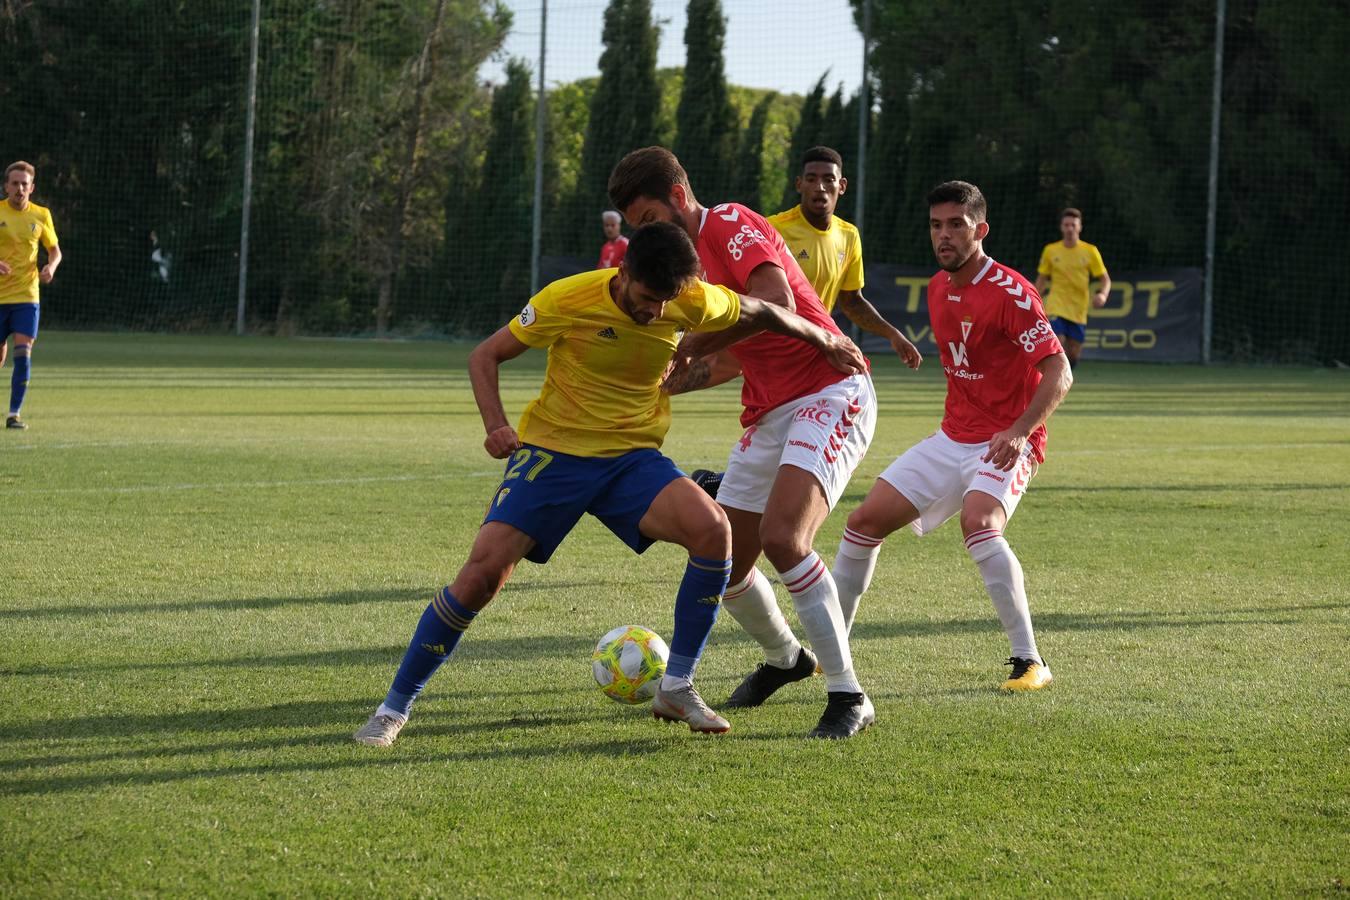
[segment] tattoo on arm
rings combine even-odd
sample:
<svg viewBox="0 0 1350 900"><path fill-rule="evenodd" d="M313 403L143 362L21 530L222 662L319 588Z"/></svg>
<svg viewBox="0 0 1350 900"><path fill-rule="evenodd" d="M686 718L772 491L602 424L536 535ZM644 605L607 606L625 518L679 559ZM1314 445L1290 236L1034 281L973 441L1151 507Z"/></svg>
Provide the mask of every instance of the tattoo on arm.
<svg viewBox="0 0 1350 900"><path fill-rule="evenodd" d="M892 327L879 313L871 303L859 295L843 304L843 312L854 323L867 332L884 337L889 335Z"/></svg>
<svg viewBox="0 0 1350 900"><path fill-rule="evenodd" d="M700 389L706 386L711 376L711 369L708 363L703 359L696 359L683 371L668 378L662 388L669 394L678 394Z"/></svg>

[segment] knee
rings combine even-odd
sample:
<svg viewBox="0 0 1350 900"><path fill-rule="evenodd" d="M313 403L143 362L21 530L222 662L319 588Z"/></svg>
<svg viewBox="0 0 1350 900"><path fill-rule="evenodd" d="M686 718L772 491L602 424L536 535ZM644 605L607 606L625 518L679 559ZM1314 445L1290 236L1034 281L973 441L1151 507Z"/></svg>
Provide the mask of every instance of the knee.
<svg viewBox="0 0 1350 900"><path fill-rule="evenodd" d="M703 510L689 522L687 532L690 536L685 548L693 555L714 560L724 560L732 557L732 538L730 525L725 514L720 507L710 503L708 509Z"/></svg>
<svg viewBox="0 0 1350 900"><path fill-rule="evenodd" d="M877 538L886 538L892 530L889 522L874 514L872 509L865 503L851 512L846 521L846 527L859 534Z"/></svg>
<svg viewBox="0 0 1350 900"><path fill-rule="evenodd" d="M469 609L478 610L487 605L499 592L509 578L513 567L487 558L472 558L462 568L451 589L457 601Z"/></svg>
<svg viewBox="0 0 1350 900"><path fill-rule="evenodd" d="M26 357L31 356L32 350L32 341L22 341L16 340L14 344L14 354L16 357Z"/></svg>
<svg viewBox="0 0 1350 900"><path fill-rule="evenodd" d="M1001 532L1003 523L984 511L963 510L960 517L960 524L963 535L967 537L977 532L993 530Z"/></svg>
<svg viewBox="0 0 1350 900"><path fill-rule="evenodd" d="M761 542L764 554L778 570L782 571L796 565L811 552L811 546L796 529L776 524L771 524L766 521L761 527Z"/></svg>

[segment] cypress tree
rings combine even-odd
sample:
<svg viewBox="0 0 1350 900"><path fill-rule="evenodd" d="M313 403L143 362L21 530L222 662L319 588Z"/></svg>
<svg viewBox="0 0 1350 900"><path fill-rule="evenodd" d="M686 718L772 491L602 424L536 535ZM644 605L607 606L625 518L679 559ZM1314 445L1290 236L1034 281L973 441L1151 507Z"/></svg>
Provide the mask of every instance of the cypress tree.
<svg viewBox="0 0 1350 900"><path fill-rule="evenodd" d="M719 0L690 0L687 9L687 23L685 31L686 57L683 86L676 114L677 133L674 150L688 173L696 194L711 202L720 202L733 188L738 119L729 99L724 60L725 21Z"/></svg>
<svg viewBox="0 0 1350 900"><path fill-rule="evenodd" d="M596 216L608 206L607 181L613 167L628 151L656 142L660 92L656 77L656 59L660 30L652 24L651 0L611 0L605 12L602 39L605 48L600 59L600 78L591 102L577 192L569 204L570 240L563 241L570 252L588 252L598 231Z"/></svg>
<svg viewBox="0 0 1350 900"><path fill-rule="evenodd" d="M799 173L801 158L805 150L821 142L824 123L823 109L826 72L821 77L803 102L798 123L792 134L788 159L788 170L781 208L787 209L797 204L801 200L794 187L795 177Z"/></svg>
<svg viewBox="0 0 1350 900"><path fill-rule="evenodd" d="M741 138L734 168L734 182L729 197L761 212L762 199L761 194L763 146L769 111L777 95L770 92L756 104L747 127Z"/></svg>

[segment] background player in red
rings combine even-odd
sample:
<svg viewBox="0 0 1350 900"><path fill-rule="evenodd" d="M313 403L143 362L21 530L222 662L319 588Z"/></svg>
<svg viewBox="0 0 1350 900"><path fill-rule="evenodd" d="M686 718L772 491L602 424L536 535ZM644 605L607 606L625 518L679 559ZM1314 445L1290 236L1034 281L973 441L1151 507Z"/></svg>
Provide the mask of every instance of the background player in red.
<svg viewBox="0 0 1350 900"><path fill-rule="evenodd" d="M621 234L621 217L616 211L606 210L602 215L602 227L606 240L601 248L596 269L616 268L622 261L628 247L629 239Z"/></svg>
<svg viewBox="0 0 1350 900"><path fill-rule="evenodd" d="M851 626L858 600L870 582L884 537L907 524L922 536L958 513L966 547L977 566L1011 644L1013 673L1001 686L1014 691L1036 690L1051 683L1052 676L1035 643L1021 565L1003 536L1003 529L1044 457L1047 420L1073 384L1068 361L1044 313L1038 293L1022 275L986 256L981 243L989 232L986 201L977 186L953 180L936 187L929 195L931 243L942 270L929 281L927 297L931 324L949 386L940 430L908 450L883 472L860 507L850 514L833 571L847 623Z"/></svg>
<svg viewBox="0 0 1350 900"><path fill-rule="evenodd" d="M876 716L854 673L842 612L830 572L812 547L818 529L838 500L875 432L875 395L868 374L845 375L834 369L819 351L795 339L773 340L760 335L741 341L733 329L713 340L688 334L680 346L687 367L673 371L666 388L672 393L704 387L727 377L713 378L704 357L728 346L741 367L744 434L732 449L717 499L727 512L733 534L733 567L723 606L762 646L767 660L745 679L725 705L730 709L757 706L782 685L813 675L818 661L827 681L828 704L811 736L844 739L869 726ZM612 171L608 187L611 201L633 228L659 221L678 223L695 241L705 280L783 306L831 333L840 333L780 236L757 212L735 203L706 208L697 202L679 159L663 147L647 147L627 154ZM813 651L803 648L784 619L768 580L754 565L763 552L789 592Z"/></svg>

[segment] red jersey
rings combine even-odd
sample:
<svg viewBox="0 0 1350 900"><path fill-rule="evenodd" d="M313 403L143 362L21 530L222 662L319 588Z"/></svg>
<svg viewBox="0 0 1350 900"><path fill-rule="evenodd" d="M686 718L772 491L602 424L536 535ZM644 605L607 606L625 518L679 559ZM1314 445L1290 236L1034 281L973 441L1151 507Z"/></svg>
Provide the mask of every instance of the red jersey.
<svg viewBox="0 0 1350 900"><path fill-rule="evenodd" d="M1063 351L1044 313L1041 299L1032 284L1016 272L989 259L970 284L953 289L949 272L939 272L929 281L927 298L931 325L948 384L942 430L955 442L980 444L1014 423L1026 410L1042 376L1035 366L1044 358ZM1028 439L1038 462L1043 462L1047 434L1043 424Z"/></svg>
<svg viewBox="0 0 1350 900"><path fill-rule="evenodd" d="M841 333L777 231L761 215L740 204L728 203L704 211L696 247L705 275L704 280L730 288L745 296L747 279L753 270L765 262L782 268L793 291L797 315L834 334ZM734 344L730 349L741 365L743 377L741 424L748 427L767 412L784 403L818 391L848 377L834 368L816 348L784 335L765 332Z"/></svg>
<svg viewBox="0 0 1350 900"><path fill-rule="evenodd" d="M620 235L616 238L603 244L596 269L617 268L625 256L629 241L628 237Z"/></svg>

